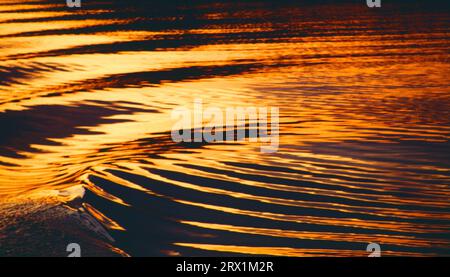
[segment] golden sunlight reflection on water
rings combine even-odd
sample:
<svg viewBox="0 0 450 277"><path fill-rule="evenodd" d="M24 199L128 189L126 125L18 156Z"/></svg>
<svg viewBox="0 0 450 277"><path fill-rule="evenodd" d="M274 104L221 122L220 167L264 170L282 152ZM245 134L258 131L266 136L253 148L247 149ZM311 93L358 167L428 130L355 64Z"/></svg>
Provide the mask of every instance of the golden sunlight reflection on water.
<svg viewBox="0 0 450 277"><path fill-rule="evenodd" d="M113 4L94 5L74 15L62 6L31 3L22 6L4 2L0 7L0 122L2 130L0 147L0 202L18 204L37 200L38 206L56 202L88 214L101 223L115 241L106 243L94 242L101 248L123 255L209 255L210 251L254 255L321 256L365 255L365 244L375 241L381 243L385 255L440 255L449 253L450 202L450 172L448 148L450 129L448 68L449 38L448 14L438 11L395 10L396 17L386 14L374 15L349 4L345 10L330 11L328 6L280 4L275 7L247 4L207 5L174 9L169 5L157 13L127 10ZM260 153L259 144L243 141L238 143L178 144L170 139L172 109L181 106L190 107L199 97L207 107L280 107L280 146L277 154ZM35 208L0 209L5 214L15 213L25 219ZM7 245L14 246L13 234L6 233ZM13 223L5 216L0 230ZM411 22L422 22L421 28L410 28ZM46 218L52 227L53 215ZM323 17L310 16L320 11Z"/></svg>

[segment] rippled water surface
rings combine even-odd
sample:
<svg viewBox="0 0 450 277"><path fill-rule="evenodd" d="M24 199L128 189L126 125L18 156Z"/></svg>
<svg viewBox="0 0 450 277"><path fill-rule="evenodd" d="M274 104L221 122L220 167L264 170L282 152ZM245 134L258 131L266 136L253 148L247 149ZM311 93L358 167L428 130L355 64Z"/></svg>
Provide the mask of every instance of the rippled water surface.
<svg viewBox="0 0 450 277"><path fill-rule="evenodd" d="M0 255L67 255L66 244L78 241L85 255L112 255L151 256L202 255L365 256L367 243L375 242L381 245L383 255L450 255L450 91L449 86L450 18L447 6L386 4L379 10L368 9L364 3L320 4L298 1L278 3L260 2L226 4L210 1L199 4L153 3L134 1L123 3L84 3L81 9L67 9L62 0L49 2L0 0ZM280 144L277 153L261 153L259 143L244 141L233 143L174 143L170 136L173 108L190 105L201 97L203 105L224 108L257 106L280 107Z"/></svg>

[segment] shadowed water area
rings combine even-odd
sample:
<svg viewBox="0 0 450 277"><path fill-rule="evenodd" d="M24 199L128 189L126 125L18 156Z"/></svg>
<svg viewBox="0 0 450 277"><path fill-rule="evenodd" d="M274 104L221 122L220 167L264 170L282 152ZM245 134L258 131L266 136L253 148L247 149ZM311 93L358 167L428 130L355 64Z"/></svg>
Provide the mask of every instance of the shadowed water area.
<svg viewBox="0 0 450 277"><path fill-rule="evenodd" d="M83 1L80 9L68 9L63 1L24 1L0 0L0 256L67 256L66 245L79 242L83 256L180 256L257 255L306 256L367 256L366 246L373 242L380 244L382 255L450 255L450 66L450 15L448 5L401 1L386 3L379 9L369 9L363 1L343 1L339 4L328 1L245 1L239 2L189 1ZM279 107L279 147L276 153L261 153L259 141L175 143L171 138L172 110L180 106L191 107L201 97L204 107Z"/></svg>

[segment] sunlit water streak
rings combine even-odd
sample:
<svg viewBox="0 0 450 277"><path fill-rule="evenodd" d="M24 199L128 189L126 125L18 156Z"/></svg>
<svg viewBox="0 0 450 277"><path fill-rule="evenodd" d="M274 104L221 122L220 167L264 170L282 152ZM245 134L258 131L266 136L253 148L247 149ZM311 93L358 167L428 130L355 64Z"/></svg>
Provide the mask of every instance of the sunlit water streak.
<svg viewBox="0 0 450 277"><path fill-rule="evenodd" d="M388 5L376 12L358 4L312 5L307 2L232 4L208 3L189 6L130 4L105 3L101 5L86 3L81 10L68 10L61 1L20 3L1 1L0 14L0 255L67 255L65 245L79 241L85 255L244 255L331 256L366 255L366 244L373 242L381 244L383 255L450 255L450 162L449 25L448 7ZM280 108L280 147L277 153L261 153L258 142L174 144L170 136L172 109L181 105L191 107L196 98L202 98L205 106L274 106Z"/></svg>

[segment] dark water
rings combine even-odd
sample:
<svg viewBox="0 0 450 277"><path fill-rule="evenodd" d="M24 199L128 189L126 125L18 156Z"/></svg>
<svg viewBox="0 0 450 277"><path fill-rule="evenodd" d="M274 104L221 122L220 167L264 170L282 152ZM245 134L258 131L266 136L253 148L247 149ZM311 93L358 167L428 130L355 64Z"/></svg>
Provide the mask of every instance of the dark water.
<svg viewBox="0 0 450 277"><path fill-rule="evenodd" d="M0 9L0 255L67 255L66 244L73 242L81 244L82 255L129 255L133 256L200 255L367 256L366 247L370 242L380 243L382 255L450 255L450 96L449 81L450 19L448 6L416 3L384 4L380 10L367 9L363 0L338 4L293 1L274 4L269 2L225 3L208 1L195 4L171 2L84 3L80 10L67 9L62 1L44 2L2 1ZM280 144L277 153L260 153L259 144L246 141L231 143L176 143L171 140L172 109L181 105L189 106L200 97L205 106L270 106L280 108Z"/></svg>

